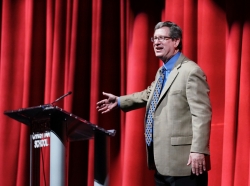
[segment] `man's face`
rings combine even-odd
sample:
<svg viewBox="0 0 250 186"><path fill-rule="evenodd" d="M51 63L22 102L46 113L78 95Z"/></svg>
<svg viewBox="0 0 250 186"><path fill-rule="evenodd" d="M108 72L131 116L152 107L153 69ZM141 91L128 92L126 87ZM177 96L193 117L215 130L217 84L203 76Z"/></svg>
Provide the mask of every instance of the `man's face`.
<svg viewBox="0 0 250 186"><path fill-rule="evenodd" d="M154 39L153 46L154 50L156 57L157 57L163 61L164 63L168 61L171 57L179 51L177 48L178 45L180 41L180 39L173 39L169 38L170 34L170 31L168 27L163 27L156 30L155 29L154 35L155 41ZM161 37L166 37L161 41L160 41L157 39L155 39Z"/></svg>

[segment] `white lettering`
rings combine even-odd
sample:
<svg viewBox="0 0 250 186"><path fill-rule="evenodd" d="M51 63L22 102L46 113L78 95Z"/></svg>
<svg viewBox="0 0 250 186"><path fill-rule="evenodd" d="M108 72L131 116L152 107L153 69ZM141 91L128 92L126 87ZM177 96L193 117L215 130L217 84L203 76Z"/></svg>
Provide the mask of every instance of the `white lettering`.
<svg viewBox="0 0 250 186"><path fill-rule="evenodd" d="M34 143L34 148L39 148L49 146L47 139L43 139L41 140L35 140Z"/></svg>
<svg viewBox="0 0 250 186"><path fill-rule="evenodd" d="M43 133L40 133L36 134L32 134L32 136L33 140L38 139L44 138L43 137Z"/></svg>
<svg viewBox="0 0 250 186"><path fill-rule="evenodd" d="M50 137L50 132L46 132L45 134L44 132L44 138L46 138Z"/></svg>

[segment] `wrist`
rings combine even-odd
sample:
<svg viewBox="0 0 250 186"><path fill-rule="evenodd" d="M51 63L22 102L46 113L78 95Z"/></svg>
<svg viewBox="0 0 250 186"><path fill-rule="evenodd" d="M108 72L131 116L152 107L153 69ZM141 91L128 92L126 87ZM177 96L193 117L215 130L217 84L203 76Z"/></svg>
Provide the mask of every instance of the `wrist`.
<svg viewBox="0 0 250 186"><path fill-rule="evenodd" d="M117 96L116 99L117 104L120 109L120 97Z"/></svg>

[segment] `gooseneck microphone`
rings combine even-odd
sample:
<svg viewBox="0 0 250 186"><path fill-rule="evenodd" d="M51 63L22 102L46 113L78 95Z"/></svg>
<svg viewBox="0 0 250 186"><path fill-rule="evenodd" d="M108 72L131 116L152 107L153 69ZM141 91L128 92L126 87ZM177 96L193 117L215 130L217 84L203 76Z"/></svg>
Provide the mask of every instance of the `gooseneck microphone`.
<svg viewBox="0 0 250 186"><path fill-rule="evenodd" d="M71 92L73 91L69 91L69 92L56 99L55 101L51 103L52 105L65 97L73 93Z"/></svg>

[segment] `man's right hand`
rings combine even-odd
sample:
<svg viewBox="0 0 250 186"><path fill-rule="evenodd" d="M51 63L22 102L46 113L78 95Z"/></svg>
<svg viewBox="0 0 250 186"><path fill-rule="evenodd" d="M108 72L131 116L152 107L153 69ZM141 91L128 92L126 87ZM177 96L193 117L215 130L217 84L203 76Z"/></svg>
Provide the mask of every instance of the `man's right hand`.
<svg viewBox="0 0 250 186"><path fill-rule="evenodd" d="M109 112L117 108L118 108L118 97L114 95L107 93L103 92L103 95L107 96L107 99L104 99L98 102L97 103L97 107L96 107L98 111L102 113L102 114L105 113Z"/></svg>

